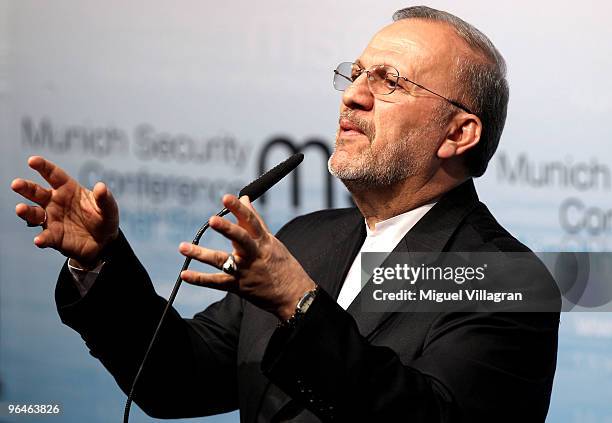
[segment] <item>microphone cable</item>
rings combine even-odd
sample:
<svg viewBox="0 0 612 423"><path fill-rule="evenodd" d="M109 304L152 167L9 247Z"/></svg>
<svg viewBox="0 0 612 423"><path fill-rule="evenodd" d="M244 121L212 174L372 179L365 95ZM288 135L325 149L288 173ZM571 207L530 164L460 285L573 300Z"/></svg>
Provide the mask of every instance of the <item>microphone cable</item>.
<svg viewBox="0 0 612 423"><path fill-rule="evenodd" d="M296 153L241 189L238 195L239 198L246 195L252 203L269 189L297 167L302 161L304 157L302 153ZM180 270L173 289L144 355L133 381L126 401L123 419L123 423L129 423L129 416L135 390L138 381L167 314L171 308L182 282L181 273L188 268L192 260L191 257L187 257L184 262ZM199 228L192 242L193 245L198 245L203 234L209 227L208 221ZM225 207L216 214L216 216L222 217L228 214L229 210Z"/></svg>

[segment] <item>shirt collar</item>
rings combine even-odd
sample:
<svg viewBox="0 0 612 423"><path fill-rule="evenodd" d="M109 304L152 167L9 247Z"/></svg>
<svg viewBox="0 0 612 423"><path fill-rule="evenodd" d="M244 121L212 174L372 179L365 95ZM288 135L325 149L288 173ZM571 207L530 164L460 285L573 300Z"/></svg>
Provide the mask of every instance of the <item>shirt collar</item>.
<svg viewBox="0 0 612 423"><path fill-rule="evenodd" d="M437 203L434 201L429 203L382 221L375 224L375 227L372 231L366 223L366 232L368 238L381 238L390 236L395 237L399 236L401 238Z"/></svg>

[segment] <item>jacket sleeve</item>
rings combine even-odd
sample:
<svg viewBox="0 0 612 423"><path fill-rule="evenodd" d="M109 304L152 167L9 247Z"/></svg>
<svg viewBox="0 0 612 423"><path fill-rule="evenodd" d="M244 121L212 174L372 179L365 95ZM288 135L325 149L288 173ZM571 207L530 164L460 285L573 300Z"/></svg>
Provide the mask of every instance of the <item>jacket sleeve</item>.
<svg viewBox="0 0 612 423"><path fill-rule="evenodd" d="M313 412L323 421L373 421L440 422L544 422L547 410L556 357L558 313L441 313L433 321L421 354L411 362L403 362L391 348L375 345L361 335L353 317L345 311L323 290L316 299L294 329L277 329L268 345L261 368L269 378L303 406ZM397 336L410 336L396 327Z"/></svg>
<svg viewBox="0 0 612 423"><path fill-rule="evenodd" d="M160 418L179 418L209 415L233 410L238 407L236 367L237 345L243 306L242 300L229 293L224 299L211 305L192 319L182 319L175 309L170 310L135 390L134 401L150 416ZM80 297L66 264L62 268L56 289L56 303L61 320L80 334L93 356L98 358L115 379L122 390L127 394L167 301L156 294L149 277L122 234L106 249L104 265L96 281L84 297Z"/></svg>

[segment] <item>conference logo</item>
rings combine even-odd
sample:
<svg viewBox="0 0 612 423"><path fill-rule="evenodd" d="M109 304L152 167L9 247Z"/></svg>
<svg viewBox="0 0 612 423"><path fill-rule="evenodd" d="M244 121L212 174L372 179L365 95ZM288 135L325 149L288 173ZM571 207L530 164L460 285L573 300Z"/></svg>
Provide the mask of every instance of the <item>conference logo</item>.
<svg viewBox="0 0 612 423"><path fill-rule="evenodd" d="M258 174L262 174L271 167L268 158L272 150L279 148L286 150L289 156L310 149L317 151L323 155L323 164L322 173L325 180L325 189L324 196L326 207L329 208L333 207L334 202L333 185L333 179L327 168L327 162L331 154L330 147L322 140L313 138L308 140L301 144L295 143L287 137L275 137L264 143L259 153L257 161ZM290 195L291 203L294 208L299 208L301 205L301 171L299 166L287 177L291 179L291 190ZM262 204L266 204L266 197L264 193L259 200Z"/></svg>

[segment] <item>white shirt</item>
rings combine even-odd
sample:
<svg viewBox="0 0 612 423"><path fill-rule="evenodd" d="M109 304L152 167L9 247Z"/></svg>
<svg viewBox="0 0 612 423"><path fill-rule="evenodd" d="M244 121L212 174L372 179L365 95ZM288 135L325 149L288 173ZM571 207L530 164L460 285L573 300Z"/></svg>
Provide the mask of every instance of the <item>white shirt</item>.
<svg viewBox="0 0 612 423"><path fill-rule="evenodd" d="M375 228L372 230L366 225L367 236L360 250L352 264L347 275L338 297L337 302L342 308L346 310L361 290L361 252L391 252L416 223L436 204L433 202L375 224Z"/></svg>
<svg viewBox="0 0 612 423"><path fill-rule="evenodd" d="M95 269L88 271L80 268L76 266L72 259L68 259L68 267L77 288L79 292L81 297L84 297L89 290L93 285L99 274L105 262L100 263Z"/></svg>

